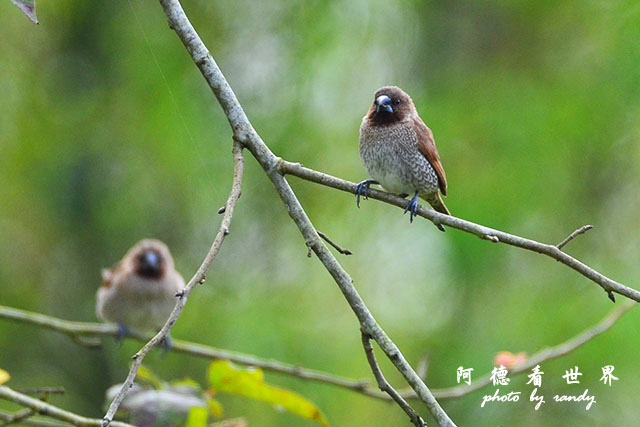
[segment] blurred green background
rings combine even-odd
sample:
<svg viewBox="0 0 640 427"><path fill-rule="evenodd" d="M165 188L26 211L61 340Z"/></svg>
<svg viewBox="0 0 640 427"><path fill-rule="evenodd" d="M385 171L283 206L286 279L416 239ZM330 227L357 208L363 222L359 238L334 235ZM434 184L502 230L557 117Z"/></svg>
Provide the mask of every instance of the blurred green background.
<svg viewBox="0 0 640 427"><path fill-rule="evenodd" d="M367 176L358 156L358 128L378 86L395 83L411 94L424 120L433 130L449 182L448 206L455 216L545 242L556 243L582 224L593 224L597 228L569 244L567 251L615 280L637 288L640 146L640 5L634 1L449 2L380 0L307 1L184 1L185 9L238 96L254 126L277 155L355 182ZM208 249L221 219L216 213L227 197L232 173L230 130L218 104L154 1L78 2L60 0L38 3L39 26L32 25L9 1L0 2L0 303L74 320L94 321L94 294L100 283L100 269L117 261L131 245L143 237L156 237L168 243L184 276L190 278ZM357 210L354 196L289 178L315 226L355 254L338 257L378 321L414 366L425 353L429 356L428 385L435 389L455 385L457 366L474 367L474 377L491 370L494 355L501 350L532 352L565 340L601 319L613 306L600 287L553 260L507 246L492 244L454 229L441 233L423 219L410 224L397 208L368 200ZM361 347L357 322L334 282L315 258L307 258L305 244L259 165L248 155L244 188L229 236L205 286L197 288L173 332L174 337L271 358L358 379L372 378ZM501 391L522 391L521 402L479 406L484 394L494 394L494 386L442 405L459 425L630 425L637 422L640 381L637 372L640 313L633 311L605 334L564 358L544 364L542 392L548 403L534 412L526 375L515 378ZM11 387L65 386L67 393L51 402L90 417L102 417L105 388L124 379L130 358L140 344L127 341L122 348L107 339L101 352L77 346L67 336L0 320L0 367L12 373ZM399 407L330 386L268 373L268 381L295 390L317 403L334 426L408 425ZM251 425L313 425L263 404L231 396L219 396L228 417L245 416ZM207 362L174 353L162 358L154 351L145 362L166 379L189 377L203 382ZM597 400L588 412L581 403L551 403L553 394L581 394L587 387ZM602 366L612 364L619 379L611 388L599 382ZM561 375L576 364L584 374L580 385L567 385ZM381 363L387 378L400 388L405 384L390 364Z"/></svg>

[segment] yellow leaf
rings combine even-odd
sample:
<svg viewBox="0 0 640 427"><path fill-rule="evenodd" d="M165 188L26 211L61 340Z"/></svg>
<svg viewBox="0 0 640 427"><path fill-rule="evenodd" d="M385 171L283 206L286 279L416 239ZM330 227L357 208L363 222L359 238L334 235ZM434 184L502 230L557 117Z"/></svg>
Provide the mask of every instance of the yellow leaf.
<svg viewBox="0 0 640 427"><path fill-rule="evenodd" d="M208 413L207 408L203 407L191 407L189 410L187 419L184 427L207 427Z"/></svg>
<svg viewBox="0 0 640 427"><path fill-rule="evenodd" d="M10 379L10 377L9 373L1 369L0 370L0 385L6 382Z"/></svg>
<svg viewBox="0 0 640 427"><path fill-rule="evenodd" d="M163 388L164 383L154 372L147 368L143 365L141 365L138 370L137 374L137 378L148 383L154 387L154 388L159 389Z"/></svg>
<svg viewBox="0 0 640 427"><path fill-rule="evenodd" d="M222 406L220 402L214 399L209 398L207 401L209 409L211 415L217 418L219 418L223 416L223 410Z"/></svg>
<svg viewBox="0 0 640 427"><path fill-rule="evenodd" d="M299 394L264 383L264 375L261 370L253 368L238 368L228 361L219 360L211 363L209 367L208 377L212 387L219 391L244 396L252 399L270 403L307 419L314 420L327 427L328 421L319 409L311 402Z"/></svg>

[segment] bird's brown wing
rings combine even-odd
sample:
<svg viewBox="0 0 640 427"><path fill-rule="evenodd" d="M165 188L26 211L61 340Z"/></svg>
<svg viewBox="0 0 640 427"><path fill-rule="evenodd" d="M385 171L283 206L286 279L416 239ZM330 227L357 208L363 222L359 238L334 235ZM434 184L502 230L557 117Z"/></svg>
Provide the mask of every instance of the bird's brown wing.
<svg viewBox="0 0 640 427"><path fill-rule="evenodd" d="M414 127L417 137L418 147L421 152L433 167L439 179L439 186L442 194L446 196L447 185L445 172L439 158L439 156L431 130L427 127L423 121L419 118L414 119Z"/></svg>

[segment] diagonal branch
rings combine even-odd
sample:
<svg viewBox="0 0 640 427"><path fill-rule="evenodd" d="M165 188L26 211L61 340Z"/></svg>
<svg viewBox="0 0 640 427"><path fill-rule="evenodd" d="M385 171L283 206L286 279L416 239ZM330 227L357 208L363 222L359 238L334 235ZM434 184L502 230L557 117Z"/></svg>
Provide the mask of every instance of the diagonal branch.
<svg viewBox="0 0 640 427"><path fill-rule="evenodd" d="M323 239L337 251L341 254L346 255L352 255L352 252L349 250L341 247L330 239L326 234L320 231L317 231L318 235Z"/></svg>
<svg viewBox="0 0 640 427"><path fill-rule="evenodd" d="M405 412L409 417L412 423L417 427L422 427L426 425L423 420L398 392L390 385L384 376L376 360L373 348L370 341L371 337L362 331L361 337L366 356L369 364L380 389L388 394Z"/></svg>
<svg viewBox="0 0 640 427"><path fill-rule="evenodd" d="M25 425L43 427L60 427L61 425L59 422L49 421L39 418L37 419L33 418L27 418L21 421L21 425ZM0 411L0 418L3 422L12 420L15 415L18 414L13 414ZM66 423L62 425L67 425Z"/></svg>
<svg viewBox="0 0 640 427"><path fill-rule="evenodd" d="M387 396L371 387L366 380L353 380L328 373L270 359L265 359L252 355L211 347L197 343L173 339L170 351L211 360L226 360L243 365L256 367L264 370L293 376L301 379L319 382L337 386L386 400ZM118 325L113 324L70 321L42 314L0 305L0 319L4 318L38 326L72 336L86 336L90 337L111 336L118 336ZM125 338L147 343L152 337L131 332ZM43 389L43 392L59 392L59 389Z"/></svg>
<svg viewBox="0 0 640 427"><path fill-rule="evenodd" d="M497 230L452 216L445 215L419 205L417 215L427 219L437 224L441 224L467 232L489 241L502 243L542 254L550 257L573 269L599 285L608 293L615 292L640 303L640 291L621 284L605 276L578 260L565 253L557 246L542 243ZM279 164L279 170L284 174L293 175L305 180L354 194L357 184L320 172L304 167L298 163L281 160ZM378 190L370 189L368 199L375 199L404 209L407 203L406 199L393 194ZM571 239L580 233L576 232Z"/></svg>
<svg viewBox="0 0 640 427"><path fill-rule="evenodd" d="M571 352L606 331L614 325L620 317L637 304L631 301L626 302L615 308L604 318L600 322L568 340L558 345L540 350L531 356L523 363L515 366L508 369L510 374L519 374L529 370L538 365L553 359L561 357ZM491 383L491 374L489 373L476 380L470 385L465 384L445 389L437 390L433 390L435 396L439 399L452 399L461 397L483 388ZM401 393L403 397L416 399L418 397L411 391Z"/></svg>
<svg viewBox="0 0 640 427"><path fill-rule="evenodd" d="M102 423L103 427L107 426L111 423L116 412L128 391L132 386L144 358L149 351L167 337L172 327L180 316L190 294L196 285L204 283L207 271L215 259L229 231L235 205L241 194L244 163L242 147L239 143L233 142L234 174L230 193L228 197L223 218L218 232L209 251L195 274L188 283L182 292L176 295L178 299L173 311L160 331L133 356L134 361L127 377L121 388L112 401Z"/></svg>
<svg viewBox="0 0 640 427"><path fill-rule="evenodd" d="M175 30L215 94L225 113L234 132L234 138L248 148L261 165L272 182L288 210L289 214L298 227L307 244L316 254L336 281L359 320L363 330L374 338L428 407L439 424L447 425L453 424L434 398L429 390L408 363L395 345L378 325L353 286L351 279L338 262L319 239L312 224L290 186L278 169L279 159L272 153L253 128L229 85L189 21L177 0L160 0L169 21L170 27Z"/></svg>
<svg viewBox="0 0 640 427"><path fill-rule="evenodd" d="M592 229L593 229L593 225L584 225L570 234L570 235L557 245L555 246L559 249L561 249L572 240L576 237L581 234L583 234Z"/></svg>
<svg viewBox="0 0 640 427"><path fill-rule="evenodd" d="M36 414L36 410L28 408L3 418L0 422L0 427L2 427L13 424L17 424L22 423Z"/></svg>
<svg viewBox="0 0 640 427"><path fill-rule="evenodd" d="M235 140L243 144L253 155L260 164L276 189L290 216L299 229L308 247L312 249L336 282L359 321L362 330L373 338L427 407L439 425L454 425L446 413L440 406L428 388L409 364L398 348L377 323L353 285L351 278L320 239L314 227L289 184L279 169L280 159L273 154L254 129L218 66L190 22L178 0L159 0L167 17L170 26L179 37L217 98L232 128Z"/></svg>
<svg viewBox="0 0 640 427"><path fill-rule="evenodd" d="M6 386L0 386L0 399L2 399L16 403L37 413L43 415L78 426L100 426L103 421L98 419L92 419L83 417L32 397L18 392ZM113 422L111 426L118 427L134 427L129 424L121 422Z"/></svg>

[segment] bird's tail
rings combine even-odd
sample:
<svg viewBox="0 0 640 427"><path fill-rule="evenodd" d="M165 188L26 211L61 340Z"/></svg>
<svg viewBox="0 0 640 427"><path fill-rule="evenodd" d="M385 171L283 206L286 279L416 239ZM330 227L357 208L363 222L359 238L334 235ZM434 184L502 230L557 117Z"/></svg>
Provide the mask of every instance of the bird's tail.
<svg viewBox="0 0 640 427"><path fill-rule="evenodd" d="M450 212L444 203L439 193L436 193L435 196L432 196L426 199L433 208L437 212L447 215L451 215ZM444 227L440 224L436 224L439 230L445 231Z"/></svg>

